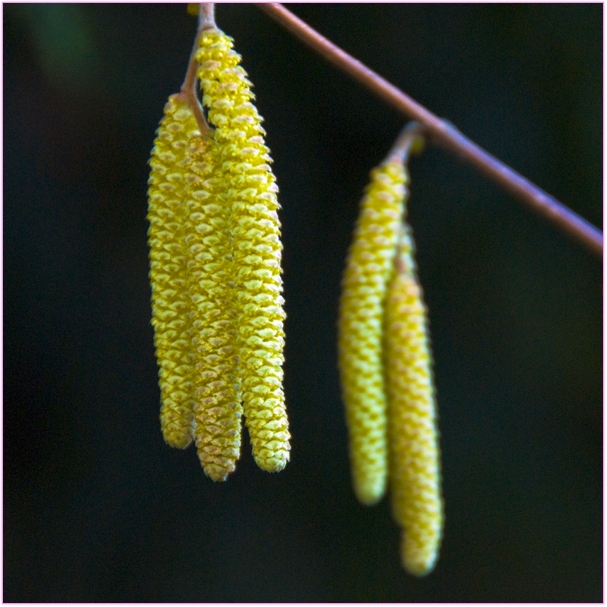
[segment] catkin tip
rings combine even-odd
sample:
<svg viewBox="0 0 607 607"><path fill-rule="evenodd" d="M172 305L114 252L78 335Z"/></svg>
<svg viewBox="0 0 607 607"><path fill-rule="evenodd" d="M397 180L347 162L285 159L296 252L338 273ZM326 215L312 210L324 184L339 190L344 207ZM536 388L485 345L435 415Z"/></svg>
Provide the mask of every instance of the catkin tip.
<svg viewBox="0 0 607 607"><path fill-rule="evenodd" d="M235 470L235 466L231 466L230 468L226 469L225 467L217 465L203 465L203 471L209 478L215 482L225 482L227 479L229 474Z"/></svg>
<svg viewBox="0 0 607 607"><path fill-rule="evenodd" d="M369 506L375 505L383 499L386 489L386 484L383 476L375 485L371 486L367 483L363 486L359 486L354 481L354 491L358 500L362 505Z"/></svg>
<svg viewBox="0 0 607 607"><path fill-rule="evenodd" d="M401 563L404 569L409 573L417 577L423 577L432 572L435 567L437 559L437 551L436 547L422 546L404 531L401 535Z"/></svg>
<svg viewBox="0 0 607 607"><path fill-rule="evenodd" d="M172 403L166 400L162 405L160 414L161 428L164 440L171 448L184 449L190 446L194 438L193 424L191 412L187 410L175 410L171 409Z"/></svg>
<svg viewBox="0 0 607 607"><path fill-rule="evenodd" d="M193 439L191 435L180 433L171 433L163 432L163 436L165 441L170 447L180 449L185 449L189 447L192 443Z"/></svg>
<svg viewBox="0 0 607 607"><path fill-rule="evenodd" d="M261 455L253 456L258 466L263 470L267 472L280 472L285 468L290 458L289 452L273 452L271 456Z"/></svg>

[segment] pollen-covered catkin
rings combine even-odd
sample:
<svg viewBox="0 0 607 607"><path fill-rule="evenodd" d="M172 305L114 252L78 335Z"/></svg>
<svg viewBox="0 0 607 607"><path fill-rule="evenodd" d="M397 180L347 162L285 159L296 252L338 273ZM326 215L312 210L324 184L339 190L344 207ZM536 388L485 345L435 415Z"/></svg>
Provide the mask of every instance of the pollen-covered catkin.
<svg viewBox="0 0 607 607"><path fill-rule="evenodd" d="M233 470L240 455L242 407L240 401L237 365L235 316L232 291L228 288L233 270L230 236L228 232L229 210L216 195L222 176L218 166L217 146L211 134L192 138L188 147L189 162L186 178L188 188L184 203L186 210L184 241L188 252L189 290L193 305L192 319L193 343L196 354L195 397L194 411L196 444L200 461L206 474L214 481L224 481Z"/></svg>
<svg viewBox="0 0 607 607"><path fill-rule="evenodd" d="M152 320L161 394L161 427L165 441L172 447L185 448L190 444L193 436L192 415L193 404L194 354L191 344L190 324L188 318L191 307L187 291L187 263L183 243L184 210L183 198L186 187L185 178L187 159L187 144L190 138L199 134L198 126L183 96L177 94L170 97L164 109L164 116L161 121L150 160L151 171L148 194L148 239L150 250L150 279L152 291Z"/></svg>
<svg viewBox="0 0 607 607"><path fill-rule="evenodd" d="M239 367L244 414L252 445L254 459L262 469L272 472L282 470L289 459L290 449L288 423L283 393L284 301L282 297L280 224L278 217L277 187L270 166L269 150L265 145L261 119L251 102L254 98L246 73L240 65L240 55L232 50L232 39L216 28L207 28L201 35L196 56L199 63L198 75L203 93L203 105L209 108L208 119L214 127L223 181L218 193L221 204L229 205L231 211L230 224L234 269L232 277L235 309L237 316Z"/></svg>
<svg viewBox="0 0 607 607"><path fill-rule="evenodd" d="M406 570L417 576L425 575L433 569L437 557L442 531L442 504L440 492L440 469L435 404L427 323L421 288L417 280L413 256L413 246L410 231L407 225L402 231L394 278L390 286L386 307L385 332L386 368L389 402L390 477L390 492L393 517L403 530L401 549L401 561Z"/></svg>
<svg viewBox="0 0 607 607"><path fill-rule="evenodd" d="M355 230L354 239L349 251L342 283L338 325L338 361L349 436L351 467L355 494L361 503L368 505L374 504L384 496L388 467L387 434L387 407L382 356L382 321L388 280L392 272L399 228L403 212L407 176L401 159L394 157L387 160L371 172L371 181L361 202L361 209Z"/></svg>

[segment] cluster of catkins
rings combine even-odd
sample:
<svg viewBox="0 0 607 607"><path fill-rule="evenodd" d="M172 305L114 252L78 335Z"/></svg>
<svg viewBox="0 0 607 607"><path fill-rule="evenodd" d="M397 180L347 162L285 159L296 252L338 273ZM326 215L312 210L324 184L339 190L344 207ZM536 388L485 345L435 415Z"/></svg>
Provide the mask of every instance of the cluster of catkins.
<svg viewBox="0 0 607 607"><path fill-rule="evenodd" d="M244 415L256 463L267 472L283 470L290 456L290 438L283 391L284 301L282 297L280 228L276 184L250 84L228 37L213 25L202 27L195 59L210 127L202 129L184 93L173 94L166 105L150 160L149 199L150 276L152 289L152 319L161 393L161 428L167 444L183 449L195 441L203 470L213 481L225 480L234 469L241 450L241 419ZM442 530L439 458L426 314L416 274L411 233L404 220L408 178L403 150L396 149L371 175L347 261L339 314L339 362L349 436L354 491L362 504L371 505L381 500L389 482L393 516L403 530L402 563L414 575L428 574L436 561Z"/></svg>
<svg viewBox="0 0 607 607"><path fill-rule="evenodd" d="M396 151L372 171L370 183L363 199L343 278L338 327L339 366L350 442L350 456L354 491L360 502L366 505L375 504L382 498L389 483L393 518L403 530L401 561L406 570L415 575L425 575L433 569L437 557L442 531L439 457L434 396L426 315L413 257L413 246L410 228L405 222L405 201L408 194L408 176L402 152Z"/></svg>
<svg viewBox="0 0 607 607"><path fill-rule="evenodd" d="M204 472L215 481L225 480L234 469L241 450L241 416L245 417L255 461L262 469L272 472L282 470L290 458L290 437L283 390L284 304L282 293L280 228L276 184L260 118L254 105L251 85L228 36L213 26L202 29L196 54L199 79L211 128L201 131L184 93L172 94L165 107L150 160L149 211L150 278L152 289L152 319L161 393L161 427L166 442L173 447L186 448L194 439Z"/></svg>

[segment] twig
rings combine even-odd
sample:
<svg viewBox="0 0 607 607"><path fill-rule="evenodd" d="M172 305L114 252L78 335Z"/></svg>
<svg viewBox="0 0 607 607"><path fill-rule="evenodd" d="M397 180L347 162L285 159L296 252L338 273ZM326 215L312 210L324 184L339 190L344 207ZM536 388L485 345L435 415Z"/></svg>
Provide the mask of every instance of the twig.
<svg viewBox="0 0 607 607"><path fill-rule="evenodd" d="M442 120L376 73L335 45L278 3L256 5L292 33L334 65L354 78L409 118L421 123L434 139L473 165L526 204L532 209L572 236L594 253L602 256L603 248L603 234L598 229L541 189L490 154L466 137L447 121Z"/></svg>
<svg viewBox="0 0 607 607"><path fill-rule="evenodd" d="M410 122L403 129L393 145L386 158L386 160L396 157L406 164L411 153L415 154L421 152L425 145L425 136L424 138L425 129L423 125L415 122Z"/></svg>
<svg viewBox="0 0 607 607"><path fill-rule="evenodd" d="M200 3L199 14L199 31L200 31L206 28L211 28L216 27L214 15L214 11L215 3Z"/></svg>
<svg viewBox="0 0 607 607"><path fill-rule="evenodd" d="M199 37L203 29L210 26L214 26L214 7L213 3L201 3L200 8L198 29L194 40L194 44L192 49L185 78L181 88L181 92L185 97L198 125L201 134L208 133L211 129L206 120L196 91L197 67L196 52L198 48Z"/></svg>

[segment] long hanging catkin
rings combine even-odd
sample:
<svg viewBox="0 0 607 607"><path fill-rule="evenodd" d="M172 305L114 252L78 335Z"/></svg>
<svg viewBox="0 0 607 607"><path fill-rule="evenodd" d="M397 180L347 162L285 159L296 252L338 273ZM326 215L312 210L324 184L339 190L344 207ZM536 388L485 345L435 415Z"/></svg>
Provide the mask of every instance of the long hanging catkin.
<svg viewBox="0 0 607 607"><path fill-rule="evenodd" d="M231 277L238 332L237 342L244 413L255 460L262 469L272 472L282 470L289 459L290 449L288 425L282 385L283 376L284 318L282 291L280 226L278 216L277 186L269 164L271 160L264 142L261 119L251 101L254 97L244 70L239 65L241 56L232 50L232 39L213 26L202 31L196 56L200 66L198 74L203 92L203 105L209 108L208 117L214 128L223 180L217 191L220 204L230 207L229 230L232 242L234 272Z"/></svg>
<svg viewBox="0 0 607 607"><path fill-rule="evenodd" d="M388 469L386 400L382 354L382 319L388 281L391 275L404 203L407 176L401 159L397 156L391 156L371 172L371 181L361 202L361 209L343 276L338 325L338 356L343 397L349 434L350 454L354 491L360 502L367 505L375 504L384 495Z"/></svg>
<svg viewBox="0 0 607 607"><path fill-rule="evenodd" d="M193 435L193 408L194 354L191 344L190 324L188 320L191 304L187 291L187 261L183 243L184 211L183 198L186 188L185 175L187 171L187 145L190 138L199 134L198 126L183 95L177 94L170 97L164 109L164 116L161 121L150 160L151 171L148 194L148 218L149 224L148 239L150 250L150 279L152 291L152 324L154 328L154 340L159 369L159 381L161 392L161 428L166 442L173 447L184 448L191 443Z"/></svg>
<svg viewBox="0 0 607 607"><path fill-rule="evenodd" d="M192 138L188 147L189 162L186 180L188 187L184 202L186 208L184 239L188 255L189 292L193 303L192 321L193 341L196 357L194 419L197 450L204 471L213 481L224 481L233 470L240 455L242 410L237 373L236 331L233 298L229 285L233 271L230 235L228 231L229 209L216 194L223 176L218 161L217 146L211 134Z"/></svg>
<svg viewBox="0 0 607 607"><path fill-rule="evenodd" d="M413 245L409 227L403 225L393 279L386 304L385 338L386 370L389 400L390 482L390 494L393 517L403 530L401 560L405 569L416 576L425 575L433 569L437 557L442 531L442 505L440 493L440 470L434 394L427 323L421 288L417 280L413 255Z"/></svg>

